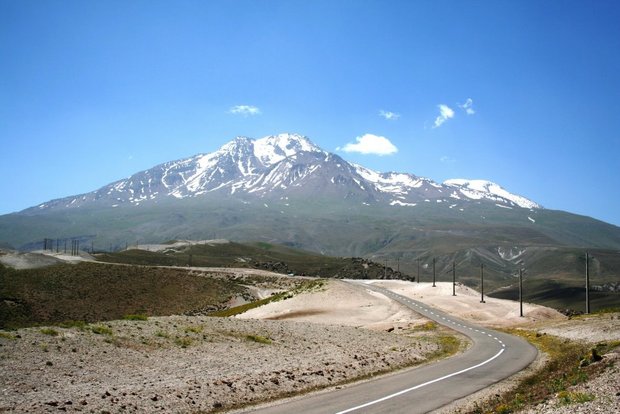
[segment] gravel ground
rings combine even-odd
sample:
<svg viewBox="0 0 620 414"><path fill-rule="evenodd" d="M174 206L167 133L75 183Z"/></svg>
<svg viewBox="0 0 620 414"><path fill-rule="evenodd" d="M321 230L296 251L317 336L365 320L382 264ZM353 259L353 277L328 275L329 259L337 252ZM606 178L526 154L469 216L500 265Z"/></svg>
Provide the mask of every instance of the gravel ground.
<svg viewBox="0 0 620 414"><path fill-rule="evenodd" d="M136 413L171 412L178 413L219 410L345 382L357 378L423 361L424 357L438 348L427 339L352 327L283 321L260 321L202 317L171 316L151 318L147 321L117 321L71 328L32 328L0 333L0 412L129 412Z"/></svg>

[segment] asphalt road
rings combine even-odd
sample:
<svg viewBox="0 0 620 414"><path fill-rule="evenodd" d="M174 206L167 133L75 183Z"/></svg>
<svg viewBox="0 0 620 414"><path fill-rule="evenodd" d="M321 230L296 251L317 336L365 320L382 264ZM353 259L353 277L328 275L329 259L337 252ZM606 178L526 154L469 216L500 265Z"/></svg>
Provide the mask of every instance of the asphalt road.
<svg viewBox="0 0 620 414"><path fill-rule="evenodd" d="M435 363L415 368L407 369L391 375L326 392L321 392L289 400L266 407L259 407L251 412L265 414L318 413L342 414L347 413L426 413L460 399L510 376L526 367L536 358L537 350L527 342L519 338L472 324L432 308L422 303L381 288L366 284L367 288L377 291L437 322L463 334L472 339L473 345L463 354Z"/></svg>

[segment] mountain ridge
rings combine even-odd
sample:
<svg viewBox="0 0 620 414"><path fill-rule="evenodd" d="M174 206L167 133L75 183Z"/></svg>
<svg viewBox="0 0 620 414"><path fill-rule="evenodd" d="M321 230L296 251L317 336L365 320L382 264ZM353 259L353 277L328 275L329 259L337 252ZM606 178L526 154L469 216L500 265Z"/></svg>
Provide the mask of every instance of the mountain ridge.
<svg viewBox="0 0 620 414"><path fill-rule="evenodd" d="M413 207L422 202L453 202L459 200L481 200L495 202L498 207L540 209L541 205L524 197L509 192L491 181L458 179L448 180L441 183L409 173L395 172L378 172L357 164L349 163L338 155L323 150L306 137L296 134L284 133L256 139L240 136L228 142L212 153L202 154L160 164L90 192L49 201L22 211L26 213L57 208L74 208L93 203L102 203L113 208L128 203L136 206L166 197L184 198L204 196L210 193L223 193L250 198L283 198L292 187L304 187L307 193L322 191L356 196L365 203L380 203L394 206Z"/></svg>
<svg viewBox="0 0 620 414"><path fill-rule="evenodd" d="M484 180L451 180L441 183L409 173L379 172L348 162L338 155L324 151L307 138L293 134L278 134L255 140L245 137L238 137L220 147L217 151L163 163L89 193L53 200L17 213L0 216L0 242L24 250L41 249L43 239L79 240L81 246L97 250L118 250L130 244L178 239L204 239L225 238L235 241L264 241L336 256L401 257L404 267L411 266L416 257L450 254L455 251L471 251L468 260L474 262L488 260L475 249L482 248L497 256L497 249L553 246L620 249L620 228L591 218L566 212L545 209L529 199L508 192L498 185Z"/></svg>

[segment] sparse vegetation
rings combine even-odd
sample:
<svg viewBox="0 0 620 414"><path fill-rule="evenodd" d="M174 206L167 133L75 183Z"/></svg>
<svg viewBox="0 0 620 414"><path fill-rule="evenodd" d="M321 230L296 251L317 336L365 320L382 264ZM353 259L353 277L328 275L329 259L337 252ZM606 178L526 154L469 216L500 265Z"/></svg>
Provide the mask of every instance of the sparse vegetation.
<svg viewBox="0 0 620 414"><path fill-rule="evenodd" d="M576 392L568 391L562 391L558 393L557 397L560 405L568 405L578 403L583 403L591 401L595 398L593 394L589 393Z"/></svg>
<svg viewBox="0 0 620 414"><path fill-rule="evenodd" d="M314 292L323 289L326 282L324 279L317 279L313 280L303 280L300 285L292 290L274 294L270 297L238 306L210 313L209 316L218 317L229 317L241 314L253 309L267 304L273 302L284 300L291 298L296 294Z"/></svg>
<svg viewBox="0 0 620 414"><path fill-rule="evenodd" d="M171 249L164 252L153 252L135 249L114 253L98 255L98 260L106 262L142 265L177 266L186 266L190 265L202 267L239 267L261 269L286 274L341 278L384 278L386 271L389 279L408 277L388 267L387 271L382 264L363 258L352 258L332 257L308 251L263 242L251 243L241 243L231 242L211 245L204 244L181 247L177 250Z"/></svg>
<svg viewBox="0 0 620 414"><path fill-rule="evenodd" d="M148 316L145 314L130 314L123 316L122 320L123 319L125 320L138 321L144 321L148 320Z"/></svg>
<svg viewBox="0 0 620 414"><path fill-rule="evenodd" d="M94 333L100 335L106 335L111 336L113 335L113 331L109 327L101 325L94 325L90 327L90 330Z"/></svg>
<svg viewBox="0 0 620 414"><path fill-rule="evenodd" d="M429 360L442 359L453 355L460 351L464 347L466 343L453 334L439 333L437 335L430 338L429 337L430 341L437 343L438 349L433 353L429 356Z"/></svg>
<svg viewBox="0 0 620 414"><path fill-rule="evenodd" d="M276 300L279 300L285 295L281 294L277 294L264 299L248 303L238 306L213 312L209 314L209 316L218 317L229 317L244 313L249 310L269 303Z"/></svg>
<svg viewBox="0 0 620 414"><path fill-rule="evenodd" d="M416 327L416 329L418 329L424 331L432 331L437 329L438 327L437 323L433 321L429 321L425 323Z"/></svg>
<svg viewBox="0 0 620 414"><path fill-rule="evenodd" d="M190 346L193 342L192 338L188 337L179 337L175 338L175 344L181 347L182 348L186 348Z"/></svg>
<svg viewBox="0 0 620 414"><path fill-rule="evenodd" d="M505 412L510 413L544 401L552 396L557 395L561 404L569 404L589 401L591 395L572 392L567 388L584 382L605 368L599 365L584 366L580 363L584 358L590 358L593 354L592 350L587 345L536 332L512 329L507 332L523 337L536 346L548 356L549 360L543 368L523 379L516 388L502 395L497 396L491 401L485 403L484 407L478 406L469 413L473 414ZM597 344L596 353L604 353L620 345L619 342Z"/></svg>
<svg viewBox="0 0 620 414"><path fill-rule="evenodd" d="M247 334L246 339L250 341L255 342L262 344L271 344L272 342L272 340L268 338L258 335L248 335Z"/></svg>
<svg viewBox="0 0 620 414"><path fill-rule="evenodd" d="M58 336L59 334L60 333L56 330L52 328L43 328L39 331L43 334L51 336Z"/></svg>
<svg viewBox="0 0 620 414"><path fill-rule="evenodd" d="M14 335L10 333L6 332L0 331L0 338L12 340L14 340L18 338Z"/></svg>
<svg viewBox="0 0 620 414"><path fill-rule="evenodd" d="M155 335L156 337L165 338L167 339L170 338L170 334L168 332L160 330L159 330L155 332Z"/></svg>
<svg viewBox="0 0 620 414"><path fill-rule="evenodd" d="M84 329L87 327L87 323L84 321L66 321L58 324L59 327L66 328L71 328Z"/></svg>
<svg viewBox="0 0 620 414"><path fill-rule="evenodd" d="M0 298L12 298L10 304L6 301L0 301L0 329L13 329L32 326L57 324L64 326L83 323L70 321L83 321L90 323L127 317L136 320L142 320L148 313L140 311L136 314L136 309L147 310L150 316L178 314L222 308L231 297L247 293L247 287L226 278L208 277L183 269L109 265L100 263L82 263L75 265L64 264L34 269L18 270L0 267Z"/></svg>
<svg viewBox="0 0 620 414"><path fill-rule="evenodd" d="M187 333L200 333L203 331L203 327L201 326L188 326L183 330Z"/></svg>

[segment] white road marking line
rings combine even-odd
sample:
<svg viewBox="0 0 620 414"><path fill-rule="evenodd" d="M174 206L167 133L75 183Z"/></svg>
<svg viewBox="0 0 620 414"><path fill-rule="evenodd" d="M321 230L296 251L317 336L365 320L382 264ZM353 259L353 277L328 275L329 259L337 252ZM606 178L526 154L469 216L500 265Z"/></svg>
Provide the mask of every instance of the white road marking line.
<svg viewBox="0 0 620 414"><path fill-rule="evenodd" d="M354 407L335 413L338 414L345 414L351 412L382 402L415 390L434 383L441 381L477 368L482 366L492 361L501 355L504 351L503 347L499 352L492 357L478 364L450 374L444 376L407 389L403 390L370 402Z"/></svg>

